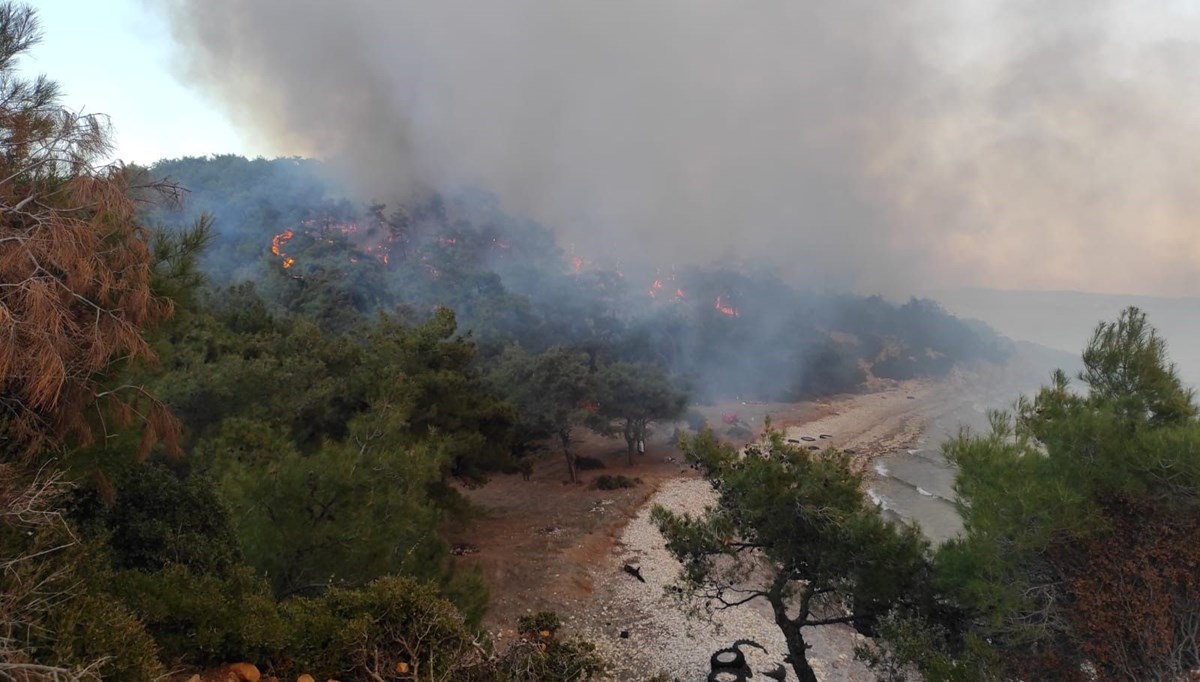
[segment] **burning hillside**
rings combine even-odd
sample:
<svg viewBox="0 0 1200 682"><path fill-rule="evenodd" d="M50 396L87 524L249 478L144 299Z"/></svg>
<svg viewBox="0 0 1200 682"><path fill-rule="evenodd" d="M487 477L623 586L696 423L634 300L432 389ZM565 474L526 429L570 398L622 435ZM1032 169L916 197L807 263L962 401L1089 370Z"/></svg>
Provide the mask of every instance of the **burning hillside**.
<svg viewBox="0 0 1200 682"><path fill-rule="evenodd" d="M300 204L274 207L272 194L256 195L252 203L269 209L238 213L213 203L198 171L208 161L186 160L158 168L189 183L189 171L196 173L189 212L216 209L221 238L207 258L215 283L261 280L284 310L323 310L340 324L352 324L349 316L399 308L418 321L442 305L456 311L461 326L489 353L514 343L534 352L554 346L585 348L598 356L657 363L709 395L784 398L851 389L863 379L865 367L892 377L946 372L957 362L1002 359L1005 346L990 330L969 326L921 300L898 306L878 298L800 292L768 271L612 263L559 249L549 229L504 213L487 194L430 195L403 205L357 207L341 199L313 194ZM265 177L259 184L293 197L294 168L284 183ZM290 214L296 217L284 225L265 217Z"/></svg>

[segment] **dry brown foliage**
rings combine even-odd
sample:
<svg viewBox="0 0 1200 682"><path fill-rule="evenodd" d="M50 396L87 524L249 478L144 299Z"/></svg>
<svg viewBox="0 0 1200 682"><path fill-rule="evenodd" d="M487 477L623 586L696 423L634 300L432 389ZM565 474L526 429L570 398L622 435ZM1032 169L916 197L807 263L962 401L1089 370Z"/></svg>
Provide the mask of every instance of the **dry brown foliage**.
<svg viewBox="0 0 1200 682"><path fill-rule="evenodd" d="M1200 665L1200 516L1128 502L1112 502L1105 506L1110 531L1069 548L1059 547L1053 554L1064 579L1072 637L1063 646L1082 655L1090 664L1096 680L1180 680ZM1062 659L1077 668L1079 658L1064 650Z"/></svg>
<svg viewBox="0 0 1200 682"><path fill-rule="evenodd" d="M139 419L144 425L143 451L158 438L173 446L178 427L167 411L137 386L102 389L105 373L124 361L153 359L142 330L170 315L171 301L153 295L150 235L138 222L132 174L121 165L94 165L109 150L106 121L102 116L73 113L58 106L56 84L43 78L24 80L13 75L13 58L38 39L32 10L6 2L0 9L0 125L0 457L27 454L48 443L70 438L87 444L113 420L122 426Z"/></svg>

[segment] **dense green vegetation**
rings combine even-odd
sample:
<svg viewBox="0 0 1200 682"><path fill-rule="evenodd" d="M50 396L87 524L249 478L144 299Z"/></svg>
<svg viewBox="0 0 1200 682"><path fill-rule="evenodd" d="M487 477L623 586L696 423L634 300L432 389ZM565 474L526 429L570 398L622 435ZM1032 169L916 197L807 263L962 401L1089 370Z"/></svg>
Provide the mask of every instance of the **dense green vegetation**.
<svg viewBox="0 0 1200 682"><path fill-rule="evenodd" d="M1033 676L1046 680L1176 680L1200 666L1200 572L1200 424L1192 392L1181 384L1166 355L1165 344L1138 309L1129 308L1114 322L1099 325L1083 355L1082 392L1074 391L1061 371L1033 399L1020 401L1011 414L994 415L992 434L961 436L946 451L960 469L956 486L966 527L966 536L941 548L936 557L941 603L954 610L954 618L939 624L940 641L916 638L898 621L903 647L927 671L926 679L1009 679Z"/></svg>

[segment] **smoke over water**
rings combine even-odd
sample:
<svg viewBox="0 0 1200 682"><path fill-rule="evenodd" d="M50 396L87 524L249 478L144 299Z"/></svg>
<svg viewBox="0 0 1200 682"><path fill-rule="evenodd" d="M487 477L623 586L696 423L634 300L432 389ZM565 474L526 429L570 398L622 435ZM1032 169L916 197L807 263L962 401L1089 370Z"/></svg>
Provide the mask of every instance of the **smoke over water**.
<svg viewBox="0 0 1200 682"><path fill-rule="evenodd" d="M563 2L556 0L345 0L337 3L289 0L172 0L166 5L184 52L179 57L184 76L221 100L242 128L269 141L274 151L332 159L363 197L391 201L421 190L472 185L495 191L509 211L534 217L559 230L564 243L589 256L645 257L663 264L731 259L768 259L798 283L894 293L967 285L1178 294L1194 292L1200 281L1200 240L1194 239L1200 153L1198 19L1183 2L837 2L670 0L631 2Z"/></svg>

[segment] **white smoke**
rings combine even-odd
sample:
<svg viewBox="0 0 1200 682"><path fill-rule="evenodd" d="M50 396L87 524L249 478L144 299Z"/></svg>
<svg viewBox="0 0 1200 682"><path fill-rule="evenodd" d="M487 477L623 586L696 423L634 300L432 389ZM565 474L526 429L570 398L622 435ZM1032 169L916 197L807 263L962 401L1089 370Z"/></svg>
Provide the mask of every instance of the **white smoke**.
<svg viewBox="0 0 1200 682"><path fill-rule="evenodd" d="M239 123L260 132L278 152L332 158L365 196L388 201L421 189L476 185L495 191L510 211L532 215L561 231L578 252L672 263L728 258L767 259L801 282L898 293L961 285L1194 294L1200 281L1200 240L1194 239L1197 193L1200 22L1187 3L1000 0L802 2L797 0L341 0L163 0L184 51L185 77L219 98Z"/></svg>

